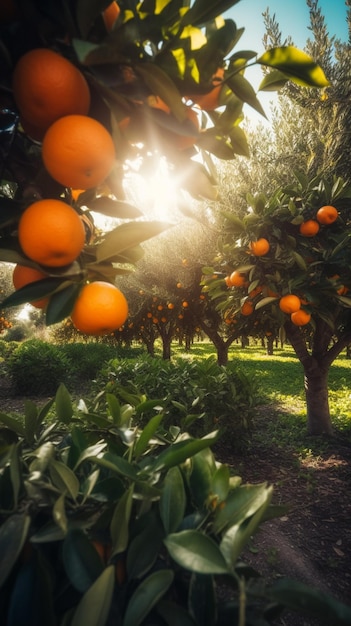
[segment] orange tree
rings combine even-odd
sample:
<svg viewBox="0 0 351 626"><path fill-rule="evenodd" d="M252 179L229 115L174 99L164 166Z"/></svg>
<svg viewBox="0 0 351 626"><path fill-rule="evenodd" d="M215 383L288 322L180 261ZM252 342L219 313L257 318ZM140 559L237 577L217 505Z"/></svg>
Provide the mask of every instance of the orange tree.
<svg viewBox="0 0 351 626"><path fill-rule="evenodd" d="M333 432L328 401L328 373L333 360L351 343L351 322L350 235L351 231L350 210L351 188L341 179L325 180L322 175L310 180L303 174L297 173L294 182L287 188L277 190L273 196L265 198L263 194L248 197L249 209L241 219L227 211L224 216L225 220L220 254L221 266L213 279L213 268L205 268L204 283L211 296L217 301L217 308L235 317L248 333L254 333L257 323L266 324L268 332L274 332L274 325L279 324L281 338L287 339L293 347L303 367L309 433L316 435ZM244 277L240 285L232 286L233 272Z"/></svg>
<svg viewBox="0 0 351 626"><path fill-rule="evenodd" d="M96 280L111 282L138 261L142 253L140 243L164 230L164 224L146 220L140 212L125 201L124 176L136 162L153 165L160 156L167 158L170 168L179 178L179 184L195 195L215 196L212 156L230 160L237 154L248 154L246 138L240 126L244 101L263 114L259 100L244 75L246 67L255 63L274 70L262 87L272 88L290 78L306 85L325 86L328 82L323 71L308 55L289 46L272 49L258 57L255 52L236 50L242 31L232 19L223 19L218 16L234 5L235 1L222 0L209 3L205 0L197 0L190 5L186 0L153 1L120 0L112 21L106 21L104 12L110 4L107 0L45 2L41 0L18 0L13 15L1 22L1 108L2 154L0 218L0 259L6 262L26 264L42 272L43 267L23 250L17 238L18 225L25 210L36 200L59 200L73 207L88 225L85 244L74 260L63 266L45 266L45 278L18 290L5 302L8 306L50 297L46 309L46 324L52 324L69 316L84 284ZM97 232L89 210L128 220L106 234ZM49 66L36 71L33 59L22 74L18 69L19 60L36 49L44 50ZM61 70L51 71L49 50L55 52L73 65L79 73L62 71L67 81L62 85ZM79 82L84 98L83 104L69 98L76 89L67 86L68 75ZM40 93L40 114L32 103ZM93 148L98 145L109 145L108 151ZM215 89L215 97L202 99ZM55 119L45 114L53 110ZM97 128L87 135L86 128ZM60 81L51 80L58 74Z"/></svg>

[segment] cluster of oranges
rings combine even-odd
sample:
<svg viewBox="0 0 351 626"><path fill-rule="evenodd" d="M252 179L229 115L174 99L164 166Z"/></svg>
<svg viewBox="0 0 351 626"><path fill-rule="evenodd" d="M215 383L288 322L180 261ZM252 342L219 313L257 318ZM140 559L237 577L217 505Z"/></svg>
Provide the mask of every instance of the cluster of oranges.
<svg viewBox="0 0 351 626"><path fill-rule="evenodd" d="M314 237L318 233L320 229L320 225L324 225L328 226L336 221L338 217L338 213L337 209L333 206L329 205L325 205L318 210L316 214L316 219L310 219L305 221L300 224L299 230L300 234L306 237Z"/></svg>
<svg viewBox="0 0 351 626"><path fill-rule="evenodd" d="M42 162L52 178L65 188L85 190L100 186L112 171L116 157L114 142L110 133L101 123L89 115L90 105L90 88L84 75L74 64L51 49L37 48L25 53L18 61L13 73L13 95L18 108L23 129L31 138L41 143ZM15 289L46 278L55 270L69 266L78 259L85 245L85 229L80 215L64 201L49 198L37 201L26 208L19 219L18 236L20 246L28 261L28 265L16 265L13 274L13 281ZM75 326L84 333L101 334L112 331L126 320L128 308L125 298L115 286L107 282L99 281L84 285L74 306L72 320ZM115 20L118 16L118 5L112 2L112 10L106 14L106 19ZM37 307L45 308L50 298L44 298L32 303Z"/></svg>

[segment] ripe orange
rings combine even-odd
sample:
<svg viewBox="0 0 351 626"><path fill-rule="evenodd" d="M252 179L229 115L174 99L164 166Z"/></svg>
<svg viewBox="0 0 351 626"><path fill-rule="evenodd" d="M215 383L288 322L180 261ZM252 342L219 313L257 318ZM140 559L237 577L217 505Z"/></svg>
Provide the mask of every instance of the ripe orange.
<svg viewBox="0 0 351 626"><path fill-rule="evenodd" d="M88 84L84 76L76 66L59 54L50 49L44 48L37 48L25 53L16 64L13 75L13 95L21 116L22 124L25 131L27 124L29 134L40 141L51 124L61 117L72 114L86 115L90 107L90 92Z"/></svg>
<svg viewBox="0 0 351 626"><path fill-rule="evenodd" d="M188 306L188 302L187 301L183 301L182 304L183 308L187 308Z"/></svg>
<svg viewBox="0 0 351 626"><path fill-rule="evenodd" d="M170 310L174 309L174 304L172 303L168 303L168 305L167 305Z"/></svg>
<svg viewBox="0 0 351 626"><path fill-rule="evenodd" d="M85 231L82 221L74 209L62 201L54 199L43 199L32 204L24 211L19 221L18 232L19 243L24 253L32 260L44 266L51 267L62 267L71 263L78 257L84 246L85 240Z"/></svg>
<svg viewBox="0 0 351 626"><path fill-rule="evenodd" d="M263 238L261 238L256 241L252 241L249 245L251 252L256 256L263 256L268 253L269 249L270 249L270 245L267 239Z"/></svg>
<svg viewBox="0 0 351 626"><path fill-rule="evenodd" d="M106 178L111 171L116 157L114 143L111 136L104 126L95 119L82 115L68 115L54 122L45 134L42 146L42 156L45 167L53 178L64 186L76 189L89 189L100 185Z"/></svg>
<svg viewBox="0 0 351 626"><path fill-rule="evenodd" d="M282 311L286 313L291 314L299 310L301 306L301 302L297 295L291 294L287 294L281 298L279 302L279 306Z"/></svg>
<svg viewBox="0 0 351 626"><path fill-rule="evenodd" d="M102 281L96 281L84 285L76 301L71 315L71 319L76 329L86 334L98 336L110 333L123 325L127 318L128 314L128 303L123 293L115 286L110 283Z"/></svg>
<svg viewBox="0 0 351 626"><path fill-rule="evenodd" d="M292 323L296 325L301 326L305 325L309 323L312 315L302 309L299 309L291 314L291 319Z"/></svg>
<svg viewBox="0 0 351 626"><path fill-rule="evenodd" d="M246 300L242 306L241 309L241 314L244 316L249 316L253 313L254 309L254 305L253 304L250 300Z"/></svg>
<svg viewBox="0 0 351 626"><path fill-rule="evenodd" d="M190 96L191 100L195 103L202 109L208 111L214 110L220 106L220 94L223 86L222 82L224 75L224 68L218 68L217 71L212 78L212 84L216 85L206 93L202 94L198 94Z"/></svg>
<svg viewBox="0 0 351 626"><path fill-rule="evenodd" d="M334 206L327 205L322 207L317 211L316 217L319 223L324 225L328 225L332 223L337 220L338 215L338 211L337 210Z"/></svg>
<svg viewBox="0 0 351 626"><path fill-rule="evenodd" d="M315 236L318 232L320 228L319 223L315 220L310 219L302 223L301 223L299 228L300 234L306 237L311 237Z"/></svg>
<svg viewBox="0 0 351 626"><path fill-rule="evenodd" d="M115 23L118 18L120 14L120 8L116 1L114 1L103 11L102 15L104 23L106 30L108 33L112 31Z"/></svg>
<svg viewBox="0 0 351 626"><path fill-rule="evenodd" d="M230 275L229 280L227 283L229 282L231 286L234 286L239 287L244 286L246 278L244 274L236 270Z"/></svg>
<svg viewBox="0 0 351 626"><path fill-rule="evenodd" d="M12 278L13 284L16 290L29 284L43 279L47 277L46 274L43 273L34 268L19 264L17 264L13 271ZM30 303L32 304L33 307L40 308L45 308L50 298L44 298Z"/></svg>

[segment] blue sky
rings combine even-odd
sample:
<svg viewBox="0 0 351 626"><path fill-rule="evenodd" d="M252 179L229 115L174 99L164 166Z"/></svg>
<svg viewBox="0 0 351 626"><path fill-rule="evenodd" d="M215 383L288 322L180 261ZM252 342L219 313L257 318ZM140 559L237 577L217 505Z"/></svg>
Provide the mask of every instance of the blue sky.
<svg viewBox="0 0 351 626"><path fill-rule="evenodd" d="M300 48L304 48L306 41L310 36L309 25L309 9L305 0L240 0L234 7L225 13L224 17L233 19L238 27L244 27L245 31L235 50L251 49L261 55L264 50L262 40L264 32L264 26L262 14L268 7L271 15L275 14L276 19L280 27L283 42L286 37L291 36L295 45ZM319 0L318 4L325 18L328 30L330 36L335 36L346 43L348 39L348 32L346 20L346 6L344 0ZM246 76L256 90L262 77L261 69L247 70ZM259 98L262 103L267 114L269 114L269 103L273 97L271 92L270 94L260 94ZM257 115L249 108L245 108L246 115L257 119Z"/></svg>

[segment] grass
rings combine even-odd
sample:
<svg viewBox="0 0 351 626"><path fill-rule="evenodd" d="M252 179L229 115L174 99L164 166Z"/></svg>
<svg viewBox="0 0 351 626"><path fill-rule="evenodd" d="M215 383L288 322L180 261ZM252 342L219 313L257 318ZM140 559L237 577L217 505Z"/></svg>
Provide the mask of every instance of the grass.
<svg viewBox="0 0 351 626"><path fill-rule="evenodd" d="M252 345L244 349L237 345L233 345L229 356L230 360L238 363L245 373L258 378L262 404L258 410L258 414L264 417L256 421L256 429L255 438L259 436L261 441L271 442L282 447L293 447L298 450L302 457L322 453L327 443L321 439L308 437L306 427L306 410L302 367L293 350L290 346L275 350L273 356L268 356L264 348L259 345ZM333 425L336 433L340 434L351 442L351 393L350 389L351 371L351 361L343 353L332 365L329 377L329 402ZM208 342L194 344L186 358L206 358L215 353L213 346ZM175 352L178 357L182 355L181 349L176 348ZM268 409L271 405L272 409L271 415ZM262 405L267 409L262 412Z"/></svg>

